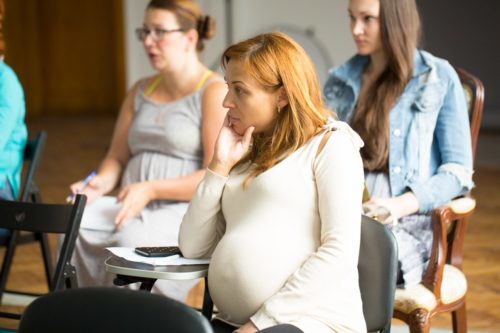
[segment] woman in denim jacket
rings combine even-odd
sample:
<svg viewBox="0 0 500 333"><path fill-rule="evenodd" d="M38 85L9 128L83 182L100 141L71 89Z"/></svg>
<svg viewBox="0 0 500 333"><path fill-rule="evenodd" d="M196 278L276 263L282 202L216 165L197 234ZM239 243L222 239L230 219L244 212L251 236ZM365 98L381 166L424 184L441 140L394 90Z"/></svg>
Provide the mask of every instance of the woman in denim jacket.
<svg viewBox="0 0 500 333"><path fill-rule="evenodd" d="M465 96L456 73L449 63L417 48L420 30L420 22L415 0L349 0L349 10L351 31L359 53L343 64L331 70L324 91L328 105L337 112L340 119L349 122L364 140L365 146L361 151L364 163L367 189L371 197L364 207L385 207L397 223L392 225L392 229L398 241L400 273L398 279L398 285L407 287L420 282L430 253L432 234L429 211L472 188L472 158L469 122Z"/></svg>

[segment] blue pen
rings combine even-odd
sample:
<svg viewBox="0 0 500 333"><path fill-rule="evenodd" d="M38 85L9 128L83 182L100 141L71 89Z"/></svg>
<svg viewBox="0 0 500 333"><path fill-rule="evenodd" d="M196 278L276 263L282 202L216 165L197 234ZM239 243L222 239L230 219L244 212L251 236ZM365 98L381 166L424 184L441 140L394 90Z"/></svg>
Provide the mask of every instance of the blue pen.
<svg viewBox="0 0 500 333"><path fill-rule="evenodd" d="M92 172L88 174L82 182L82 184L81 188L77 190L77 193L78 193L85 189L93 178L97 175L96 171L92 171ZM76 194L71 194L66 198L66 202L72 202L74 199L76 195Z"/></svg>

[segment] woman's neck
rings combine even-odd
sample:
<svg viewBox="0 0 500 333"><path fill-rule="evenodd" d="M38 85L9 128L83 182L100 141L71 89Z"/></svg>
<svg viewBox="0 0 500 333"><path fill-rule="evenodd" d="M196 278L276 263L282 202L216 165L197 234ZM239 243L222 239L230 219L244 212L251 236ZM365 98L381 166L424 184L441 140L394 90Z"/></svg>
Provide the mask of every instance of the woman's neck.
<svg viewBox="0 0 500 333"><path fill-rule="evenodd" d="M387 65L387 57L382 52L378 52L373 54L370 56L371 61L365 70L365 74L371 78L375 78L379 77L382 72L386 69Z"/></svg>
<svg viewBox="0 0 500 333"><path fill-rule="evenodd" d="M163 77L161 84L162 90L173 100L186 96L194 91L202 75L207 69L203 64L197 60L194 60L185 62L184 65L175 70L170 71L166 73L162 73Z"/></svg>

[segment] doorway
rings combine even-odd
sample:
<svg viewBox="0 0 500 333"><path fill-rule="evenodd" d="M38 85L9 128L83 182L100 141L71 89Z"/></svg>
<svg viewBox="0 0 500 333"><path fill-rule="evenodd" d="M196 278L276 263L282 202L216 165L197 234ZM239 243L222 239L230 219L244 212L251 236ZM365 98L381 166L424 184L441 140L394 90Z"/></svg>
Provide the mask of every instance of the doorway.
<svg viewBox="0 0 500 333"><path fill-rule="evenodd" d="M5 13L4 32L7 48L5 60L16 72L24 88L28 118L35 116L76 114L88 113L97 114L117 114L125 93L125 76L123 34L123 7L122 0L92 0L78 1L56 0L5 0Z"/></svg>

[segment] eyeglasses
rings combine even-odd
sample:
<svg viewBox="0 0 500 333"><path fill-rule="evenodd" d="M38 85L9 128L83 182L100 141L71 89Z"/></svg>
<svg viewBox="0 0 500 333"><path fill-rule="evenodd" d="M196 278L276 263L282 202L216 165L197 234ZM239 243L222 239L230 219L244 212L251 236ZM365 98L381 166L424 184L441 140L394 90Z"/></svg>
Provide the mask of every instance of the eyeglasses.
<svg viewBox="0 0 500 333"><path fill-rule="evenodd" d="M160 28L149 29L147 28L137 28L135 31L138 39L142 42L147 38L147 36L151 34L153 41L158 41L164 38L166 34L176 32L183 32L187 30L182 28L181 28L169 30Z"/></svg>

